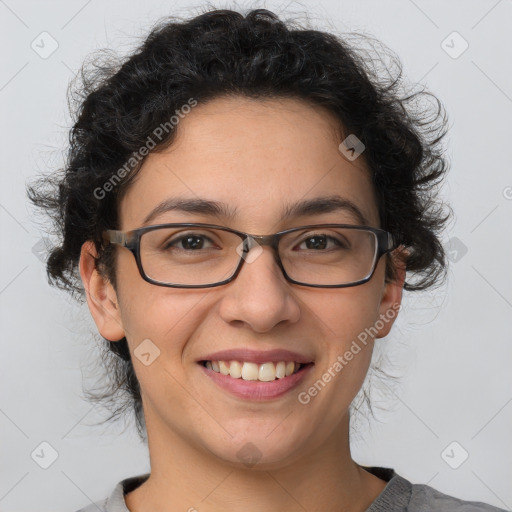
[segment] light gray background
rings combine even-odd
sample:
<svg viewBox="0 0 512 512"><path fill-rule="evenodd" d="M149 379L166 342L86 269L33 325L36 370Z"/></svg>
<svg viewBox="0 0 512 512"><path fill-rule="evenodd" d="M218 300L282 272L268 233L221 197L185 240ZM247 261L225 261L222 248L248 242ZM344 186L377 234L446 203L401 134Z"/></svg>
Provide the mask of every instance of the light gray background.
<svg viewBox="0 0 512 512"><path fill-rule="evenodd" d="M401 57L408 79L425 83L444 103L450 116L449 155L453 166L444 193L457 214L444 239L452 250L455 236L468 250L449 253L454 262L447 287L434 293L405 296L404 309L390 337L377 343L390 360L387 368L402 376L399 386L380 385L383 411L377 411L380 422L359 425L353 443L353 456L360 464L389 466L415 483L425 483L460 498L484 501L508 509L512 508L512 379L511 374L512 352L512 190L511 153L512 81L510 51L512 47L512 4L511 0L451 1L401 0L385 1L309 1L302 2L318 28L362 31L378 37ZM25 181L39 173L61 165L70 124L65 98L67 85L87 54L103 46L127 52L159 17L170 14L195 14L201 3L121 0L102 2L98 0L44 1L0 0L0 39L2 50L0 90L2 157L0 214L2 254L0 285L2 340L0 422L1 436L0 511L69 512L107 495L117 480L149 470L146 448L139 442L133 428L116 424L109 428L91 426L103 414L81 399L82 378L94 381L89 369L94 358L94 326L86 308L76 307L64 293L48 287L43 264L34 253L43 236L25 197ZM469 43L469 48L456 59L447 54L440 43L455 30ZM30 45L46 30L60 45L48 59L41 58ZM240 4L301 13L301 4L271 1ZM39 462L52 453L39 443L48 442L59 455L49 469L43 469L30 457L33 450L40 454ZM464 449L470 456L455 470L444 460L459 461ZM447 39L454 52L460 47L460 41ZM453 451L443 452L455 440L458 444ZM214 3L216 7L234 6L230 3Z"/></svg>

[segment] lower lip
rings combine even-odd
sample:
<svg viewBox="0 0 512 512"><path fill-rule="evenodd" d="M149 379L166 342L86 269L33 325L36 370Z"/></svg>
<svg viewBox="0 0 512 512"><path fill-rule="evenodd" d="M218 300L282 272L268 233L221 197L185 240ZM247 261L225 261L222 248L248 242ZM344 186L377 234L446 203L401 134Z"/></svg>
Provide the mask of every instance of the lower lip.
<svg viewBox="0 0 512 512"><path fill-rule="evenodd" d="M259 401L268 400L282 396L297 386L306 376L314 364L309 364L301 368L298 372L286 377L269 382L255 381L246 381L241 378L235 379L229 376L216 372L205 367L199 363L200 369L220 387L238 397L245 399Z"/></svg>

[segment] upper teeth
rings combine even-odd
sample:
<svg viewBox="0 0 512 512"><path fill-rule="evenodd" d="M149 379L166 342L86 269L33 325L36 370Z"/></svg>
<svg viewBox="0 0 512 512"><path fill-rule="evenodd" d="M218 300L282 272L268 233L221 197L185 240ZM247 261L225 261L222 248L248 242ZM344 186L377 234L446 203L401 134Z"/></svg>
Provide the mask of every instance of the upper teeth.
<svg viewBox="0 0 512 512"><path fill-rule="evenodd" d="M283 378L292 374L302 366L298 363L281 361L276 363L268 362L262 364L258 364L250 362L228 361L206 361L206 367L218 373L231 376L233 378L241 378L245 380L273 381L277 378Z"/></svg>

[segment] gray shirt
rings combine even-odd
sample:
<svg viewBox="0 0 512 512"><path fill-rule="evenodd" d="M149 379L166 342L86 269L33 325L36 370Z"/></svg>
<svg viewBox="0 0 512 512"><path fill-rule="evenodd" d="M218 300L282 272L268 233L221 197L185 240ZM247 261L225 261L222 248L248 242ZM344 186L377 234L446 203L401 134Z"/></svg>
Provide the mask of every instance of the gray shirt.
<svg viewBox="0 0 512 512"><path fill-rule="evenodd" d="M430 512L434 511L445 512L506 512L505 509L498 508L481 502L466 501L455 497L444 494L427 485L421 484L414 484L399 475L392 468L374 467L367 467L363 466L365 470L388 482L386 486L366 512ZM118 483L109 497L86 507L76 512L130 512L125 503L124 495L138 487L149 477L149 473L125 479Z"/></svg>

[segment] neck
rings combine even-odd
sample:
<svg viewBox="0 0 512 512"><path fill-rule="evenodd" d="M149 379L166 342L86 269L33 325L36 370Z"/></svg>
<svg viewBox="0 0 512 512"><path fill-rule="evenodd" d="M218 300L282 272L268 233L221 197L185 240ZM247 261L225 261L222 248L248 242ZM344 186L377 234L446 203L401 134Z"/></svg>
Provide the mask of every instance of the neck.
<svg viewBox="0 0 512 512"><path fill-rule="evenodd" d="M347 414L339 428L329 438L289 461L271 464L256 464L251 467L224 461L206 449L200 450L173 432L157 429L148 421L148 440L151 463L151 475L145 483L124 497L131 512L144 512L148 510L158 510L162 512L173 512L177 510L197 510L213 512L243 510L249 512L265 510L269 512L338 510L348 512L366 510L385 487L386 483L364 470L351 459L349 441L349 415Z"/></svg>
<svg viewBox="0 0 512 512"><path fill-rule="evenodd" d="M349 427L348 413L339 428L332 436L293 460L278 464L256 464L248 468L221 460L206 449L200 451L174 432L166 431L164 435L156 429L151 429L148 421L148 440L151 463L151 474L146 482L124 497L131 512L144 512L149 509L170 512L177 510L224 512L239 510L254 512L264 510L269 512L337 510L349 512L366 510L384 488L386 483L363 469L351 459L348 433Z"/></svg>

